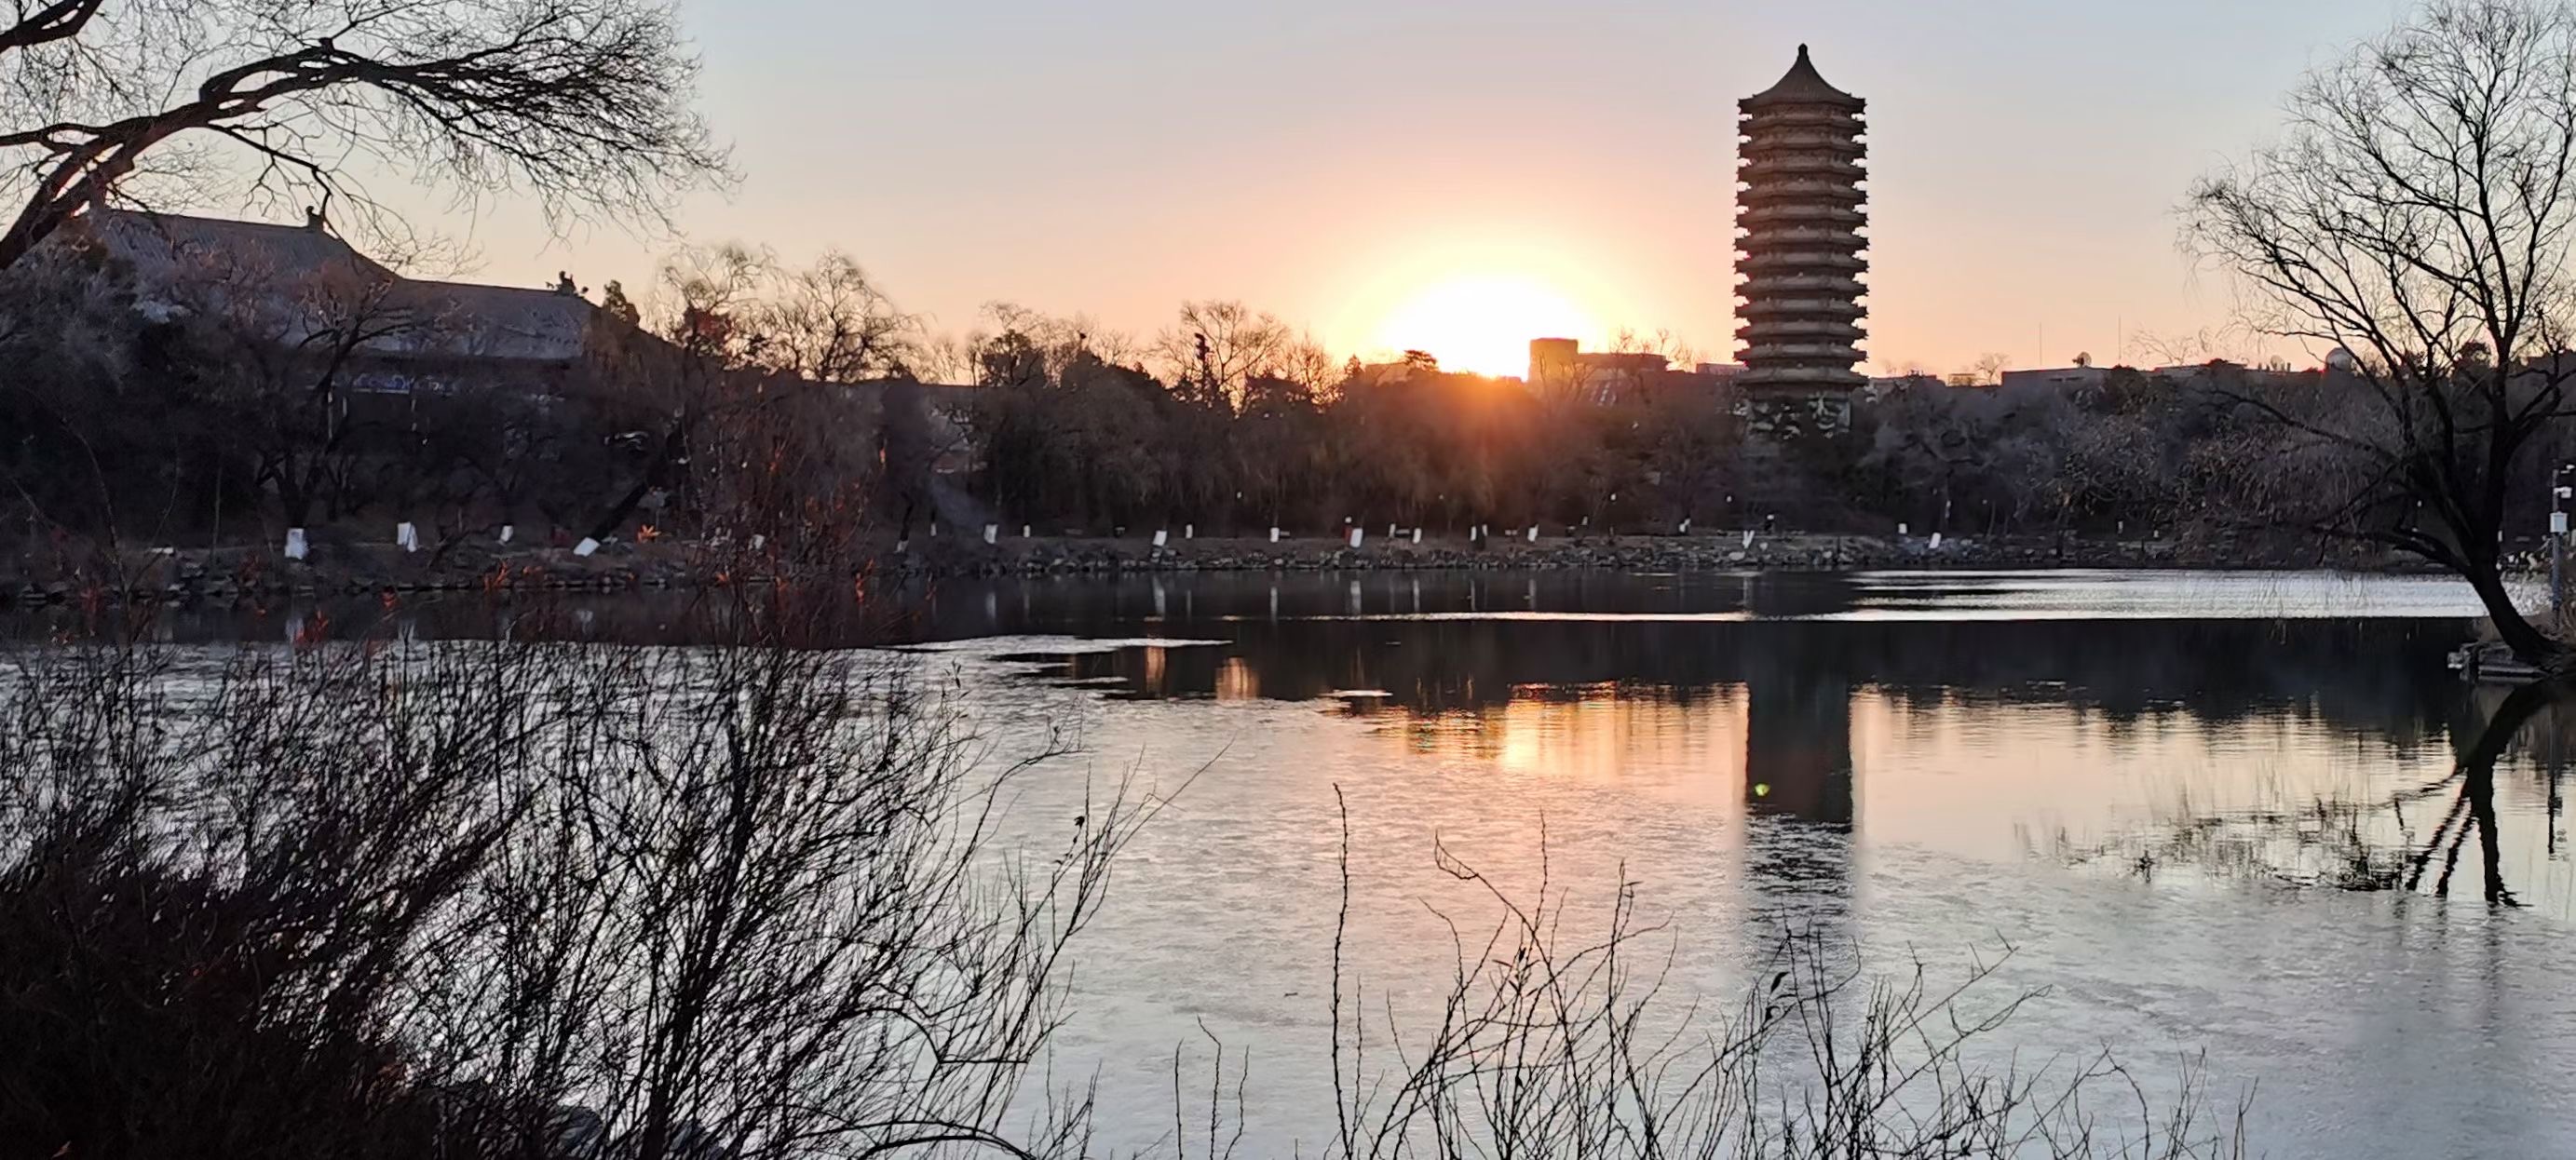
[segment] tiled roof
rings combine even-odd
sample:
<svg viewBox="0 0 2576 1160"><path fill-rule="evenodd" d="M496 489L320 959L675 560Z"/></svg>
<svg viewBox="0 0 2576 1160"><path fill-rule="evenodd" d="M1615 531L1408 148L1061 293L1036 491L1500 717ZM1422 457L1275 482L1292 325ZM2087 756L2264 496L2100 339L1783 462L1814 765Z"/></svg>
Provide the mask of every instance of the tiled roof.
<svg viewBox="0 0 2576 1160"><path fill-rule="evenodd" d="M412 305L433 322L425 331L387 338L388 353L546 361L572 361L582 356L597 307L580 295L551 290L448 282L404 281L396 300Z"/></svg>
<svg viewBox="0 0 2576 1160"><path fill-rule="evenodd" d="M1740 106L1748 110L1777 105L1828 105L1844 107L1856 111L1865 106L1862 99L1840 90L1824 80L1811 63L1807 45L1801 44L1795 62L1788 72L1771 88L1742 101Z"/></svg>
<svg viewBox="0 0 2576 1160"><path fill-rule="evenodd" d="M102 209L85 216L85 229L133 265L143 282L165 282L191 275L210 275L226 285L289 287L322 279L351 278L385 287L384 307L414 313L420 322L368 342L369 352L390 357L473 358L562 362L581 358L598 307L578 294L550 290L404 278L367 257L324 228ZM304 325L318 328L326 322L308 317Z"/></svg>
<svg viewBox="0 0 2576 1160"><path fill-rule="evenodd" d="M350 273L372 278L392 279L396 276L325 229L180 215L99 209L84 216L86 228L149 277L166 277L184 263L221 262L229 272L248 270L279 277Z"/></svg>

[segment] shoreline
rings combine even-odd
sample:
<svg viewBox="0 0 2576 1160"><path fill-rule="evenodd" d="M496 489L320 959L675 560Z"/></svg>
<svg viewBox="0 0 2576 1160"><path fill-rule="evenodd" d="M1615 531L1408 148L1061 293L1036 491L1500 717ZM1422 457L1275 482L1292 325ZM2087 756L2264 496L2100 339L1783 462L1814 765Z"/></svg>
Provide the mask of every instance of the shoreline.
<svg viewBox="0 0 2576 1160"><path fill-rule="evenodd" d="M2438 571L2418 561L2377 552L2333 550L2297 540L2253 542L2017 536L1948 538L1935 550L1929 538L1799 533L1737 534L1594 536L1471 544L1459 538L1364 542L1356 549L1337 539L1190 538L1158 548L1147 538L1006 538L988 546L978 538L934 535L912 545L885 544L846 567L782 568L777 560L700 543L613 544L586 559L566 549L453 544L438 552L406 552L389 544L325 544L307 562L288 562L267 546L148 550L41 569L21 553L0 574L0 609L99 601L189 603L277 597L421 592L586 593L1031 576L1108 576L1130 573L1383 571L1408 572L1597 570L1639 573L1817 572L1987 570L2328 570L2395 574Z"/></svg>

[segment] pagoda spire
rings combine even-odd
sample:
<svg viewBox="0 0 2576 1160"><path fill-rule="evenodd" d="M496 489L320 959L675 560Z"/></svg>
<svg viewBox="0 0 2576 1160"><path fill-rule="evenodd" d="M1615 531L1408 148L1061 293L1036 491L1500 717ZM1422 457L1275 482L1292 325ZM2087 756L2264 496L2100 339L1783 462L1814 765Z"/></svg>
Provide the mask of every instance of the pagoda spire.
<svg viewBox="0 0 2576 1160"><path fill-rule="evenodd" d="M1741 385L1751 391L1837 392L1863 386L1867 379L1854 369L1861 359L1865 257L1864 135L1866 102L1833 86L1816 69L1804 44L1794 64L1772 88L1740 101L1739 293L1745 298Z"/></svg>

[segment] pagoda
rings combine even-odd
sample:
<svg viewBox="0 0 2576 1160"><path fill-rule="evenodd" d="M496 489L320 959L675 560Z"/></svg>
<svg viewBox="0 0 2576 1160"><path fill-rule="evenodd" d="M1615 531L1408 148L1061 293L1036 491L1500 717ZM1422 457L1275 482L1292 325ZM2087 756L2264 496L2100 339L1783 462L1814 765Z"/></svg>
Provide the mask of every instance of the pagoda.
<svg viewBox="0 0 2576 1160"><path fill-rule="evenodd" d="M1795 63L1777 85L1741 101L1741 161L1739 291L1744 299L1741 360L1747 369L1737 380L1750 397L1840 394L1867 384L1855 367L1861 360L1865 260L1863 170L1865 101L1835 88L1818 74L1802 44Z"/></svg>

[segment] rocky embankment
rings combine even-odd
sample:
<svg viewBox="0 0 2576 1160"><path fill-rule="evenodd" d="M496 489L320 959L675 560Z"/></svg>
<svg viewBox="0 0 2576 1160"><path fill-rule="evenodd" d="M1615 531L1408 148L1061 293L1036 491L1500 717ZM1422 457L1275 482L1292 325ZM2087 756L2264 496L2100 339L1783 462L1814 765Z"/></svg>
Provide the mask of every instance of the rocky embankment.
<svg viewBox="0 0 2576 1160"><path fill-rule="evenodd" d="M319 544L310 559L295 563L269 548L66 550L21 551L0 562L0 606L128 599L219 602L272 597L449 591L528 592L605 592L783 583L846 583L855 577L893 578L1224 571L1604 569L1637 572L1772 570L2137 568L2334 568L2388 570L2410 567L2404 559L2353 551L2321 552L2315 543L2012 536L1949 538L1936 547L1927 537L1712 533L1692 536L1602 536L1472 543L1455 539L1368 541L1356 549L1337 539L1185 539L1158 548L1145 538L1005 538L990 546L973 537L930 536L899 547L891 543L846 564L787 567L774 558L683 542L613 544L587 558L562 548L461 544L413 553L378 544Z"/></svg>
<svg viewBox="0 0 2576 1160"><path fill-rule="evenodd" d="M1795 534L1735 535L1595 537L1489 542L1480 546L1458 541L1367 543L1356 549L1328 540L1267 541L1198 539L1158 549L1141 540L1011 540L888 556L885 562L894 572L925 575L992 575L1146 571L1494 570L1586 568L1642 572L1773 570L2134 568L2274 569L2327 567L2377 569L2405 566L2378 553L2321 553L2314 544L2193 543L2169 540L2103 540L2045 537L1950 538L1936 547L1925 537Z"/></svg>

